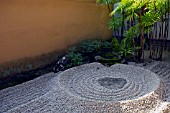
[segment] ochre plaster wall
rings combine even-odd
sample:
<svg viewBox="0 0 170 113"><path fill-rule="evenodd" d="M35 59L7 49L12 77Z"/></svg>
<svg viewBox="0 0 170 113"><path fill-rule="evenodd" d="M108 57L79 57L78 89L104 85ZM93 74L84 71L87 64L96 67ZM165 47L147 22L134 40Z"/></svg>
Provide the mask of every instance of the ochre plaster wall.
<svg viewBox="0 0 170 113"><path fill-rule="evenodd" d="M68 47L74 43L81 40L89 38L111 38L111 33L107 27L108 15L108 11L106 7L96 5L95 0L0 0L0 63L11 61L22 58L28 57L32 57L51 52L56 50L60 50Z"/></svg>

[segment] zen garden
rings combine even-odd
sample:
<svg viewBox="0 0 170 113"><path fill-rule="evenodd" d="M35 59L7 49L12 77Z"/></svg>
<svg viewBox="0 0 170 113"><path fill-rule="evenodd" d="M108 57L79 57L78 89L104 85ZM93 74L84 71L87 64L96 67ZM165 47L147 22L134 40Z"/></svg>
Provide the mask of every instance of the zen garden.
<svg viewBox="0 0 170 113"><path fill-rule="evenodd" d="M170 113L170 0L97 0L93 7L106 7L106 12L109 18L108 22L102 24L106 24L108 28L112 33L112 37L106 40L102 39L87 39L74 44L70 47L60 57L56 58L55 62L49 64L45 66L34 69L29 65L30 70L26 71L19 68L4 69L2 73L0 96L0 113Z"/></svg>

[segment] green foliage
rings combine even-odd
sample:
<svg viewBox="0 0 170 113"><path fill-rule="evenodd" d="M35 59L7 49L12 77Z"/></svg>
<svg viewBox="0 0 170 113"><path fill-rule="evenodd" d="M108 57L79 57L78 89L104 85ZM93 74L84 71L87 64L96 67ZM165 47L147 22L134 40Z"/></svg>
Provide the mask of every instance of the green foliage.
<svg viewBox="0 0 170 113"><path fill-rule="evenodd" d="M79 53L72 52L68 52L67 56L70 60L70 61L67 65L66 67L71 68L69 67L77 66L83 64L83 58L81 54Z"/></svg>
<svg viewBox="0 0 170 113"><path fill-rule="evenodd" d="M83 41L79 44L72 46L68 51L67 56L69 60L69 61L66 67L69 68L71 67L80 65L86 62L91 62L95 61L95 58L93 58L97 55L103 55L108 51L112 50L112 44L110 42L101 40L96 40L98 39L94 40L95 39L91 40L87 40Z"/></svg>
<svg viewBox="0 0 170 113"><path fill-rule="evenodd" d="M69 60L68 64L65 66L68 68L75 66L77 66L83 64L84 60L87 59L91 61L93 61L94 57L93 59L93 55L97 55L103 52L100 51L103 49L112 49L112 47L111 43L107 42L108 41L96 40L86 40L84 41L83 41L79 44L72 46L68 51L67 56ZM90 59L87 58L89 57ZM85 61L88 62L90 61Z"/></svg>
<svg viewBox="0 0 170 113"><path fill-rule="evenodd" d="M146 27L151 27L152 25L160 20L161 14L156 12L146 12L142 17L142 27L143 25L146 29Z"/></svg>
<svg viewBox="0 0 170 113"><path fill-rule="evenodd" d="M168 8L163 6L169 1L167 0L121 0L119 3L118 7L113 11L109 14L112 16L115 16L113 15L118 14L122 16L120 17L113 17L115 18L111 20L109 28L113 28L113 29L118 26L122 26L121 23L122 19L121 17L123 16L125 21L134 21L134 19L138 21L138 23L131 27L134 27L134 30L140 31L141 27L140 29L141 26L146 29L147 29L151 28L154 24L155 23L159 21L161 16L163 15ZM131 30L130 28L129 30Z"/></svg>
<svg viewBox="0 0 170 113"><path fill-rule="evenodd" d="M102 46L102 42L98 40L87 40L83 41L80 45L81 52L93 53L92 52L100 50Z"/></svg>
<svg viewBox="0 0 170 113"><path fill-rule="evenodd" d="M121 30L118 28L122 28L121 31L121 36L123 30L123 37L125 37L120 44L115 40L117 39L113 39L114 47L115 45L115 50L120 51L118 52L124 56L127 56L127 54L130 54L134 52L134 59L136 56L136 49L138 52L138 59L140 59L142 55L144 59L144 45L146 38L145 40L144 34L147 33L151 33L153 28L154 24L159 21L164 21L164 18L169 9L168 8L169 3L168 0L97 0L96 2L100 4L103 4L107 6L109 10L111 18L109 22L109 29L118 30L116 31ZM110 7L111 6L112 8L116 2L117 4L116 10L115 8L113 12ZM137 40L140 40L140 44L136 42L135 43L135 38L140 38ZM122 44L125 42L130 42L131 44L131 46L126 46L129 44ZM125 26L129 26L130 28L126 30L124 27ZM139 45L142 47L135 47ZM127 25L126 24L126 23L130 23Z"/></svg>
<svg viewBox="0 0 170 113"><path fill-rule="evenodd" d="M118 5L116 9L110 13L111 18L112 17L109 23L109 29L119 30L120 27L124 27L124 26L128 21L129 23L130 28L125 31L124 30L123 36L126 37L130 37L132 38L131 43L133 43L134 46L133 47L134 51L136 48L136 43L134 42L134 38L140 38L140 43L142 54L143 56L145 37L144 39L144 35L145 33L149 33L151 32L153 27L156 22L160 21L162 16L167 12L168 8L166 4L168 3L168 0L120 0L122 1L118 2ZM123 53L129 53L131 52L131 48L125 52ZM115 16L115 15L119 15L120 16ZM144 56L143 57L144 59Z"/></svg>
<svg viewBox="0 0 170 113"><path fill-rule="evenodd" d="M112 65L120 62L121 59L117 57L113 56L112 58L105 58L100 56L96 56L96 60L99 62L103 64Z"/></svg>
<svg viewBox="0 0 170 113"><path fill-rule="evenodd" d="M114 18L110 19L110 20L108 25L109 29L119 30L119 29L122 25L122 17L116 17L118 18Z"/></svg>
<svg viewBox="0 0 170 113"><path fill-rule="evenodd" d="M99 54L101 49L108 49L112 48L111 42L110 44L108 41L96 40L86 40L82 42L81 42L79 46L81 54L82 53L92 53L97 54L95 53Z"/></svg>
<svg viewBox="0 0 170 113"><path fill-rule="evenodd" d="M118 53L118 55L126 59L131 56L133 55L134 50L132 42L130 38L124 38L119 44L119 40L118 42L117 38L114 37L112 40L113 49ZM135 48L136 50L141 49L141 47L137 47Z"/></svg>
<svg viewBox="0 0 170 113"><path fill-rule="evenodd" d="M135 37L139 37L140 33L140 29L138 28L140 28L140 24L136 24L135 26L131 27L126 31L125 30L124 37L128 37L134 38ZM134 37L132 37L132 36L133 36Z"/></svg>
<svg viewBox="0 0 170 113"><path fill-rule="evenodd" d="M110 42L106 41L102 41L101 48L104 49L111 49L112 48L112 44Z"/></svg>

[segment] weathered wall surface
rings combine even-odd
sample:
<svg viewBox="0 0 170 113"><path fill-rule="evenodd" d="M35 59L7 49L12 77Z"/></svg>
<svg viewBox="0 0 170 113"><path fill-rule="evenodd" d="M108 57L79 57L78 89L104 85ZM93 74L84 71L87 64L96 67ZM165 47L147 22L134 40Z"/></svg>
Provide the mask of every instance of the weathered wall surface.
<svg viewBox="0 0 170 113"><path fill-rule="evenodd" d="M0 0L0 63L14 60L26 57L32 57L57 50L69 47L72 44L79 40L90 38L107 38L111 37L111 32L107 29L108 13L106 7L101 7L96 5L95 0Z"/></svg>

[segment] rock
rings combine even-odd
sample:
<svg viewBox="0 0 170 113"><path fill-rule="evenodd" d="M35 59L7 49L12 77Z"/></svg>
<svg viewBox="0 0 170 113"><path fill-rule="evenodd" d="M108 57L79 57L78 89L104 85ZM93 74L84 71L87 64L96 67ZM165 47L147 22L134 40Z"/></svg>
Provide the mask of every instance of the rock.
<svg viewBox="0 0 170 113"><path fill-rule="evenodd" d="M59 72L60 71L64 71L66 68L67 63L69 62L69 59L66 55L64 56L60 59L58 60L55 66L52 71L55 73Z"/></svg>
<svg viewBox="0 0 170 113"><path fill-rule="evenodd" d="M116 57L110 58L106 58L99 56L95 56L95 61L99 62L107 66L113 65L113 64L121 62L121 59L120 59Z"/></svg>

